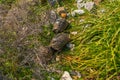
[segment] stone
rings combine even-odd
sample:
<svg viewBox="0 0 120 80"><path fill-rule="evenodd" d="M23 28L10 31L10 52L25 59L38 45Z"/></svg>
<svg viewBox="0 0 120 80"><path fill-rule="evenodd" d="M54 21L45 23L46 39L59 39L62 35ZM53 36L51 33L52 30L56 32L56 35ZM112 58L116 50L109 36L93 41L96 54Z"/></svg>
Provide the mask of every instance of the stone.
<svg viewBox="0 0 120 80"><path fill-rule="evenodd" d="M79 33L76 31L71 32L72 35L75 35Z"/></svg>
<svg viewBox="0 0 120 80"><path fill-rule="evenodd" d="M83 0L77 0L77 8L80 9L83 7L84 7L84 5Z"/></svg>
<svg viewBox="0 0 120 80"><path fill-rule="evenodd" d="M61 78L59 79L62 80L73 80L68 71L64 71L64 72Z"/></svg>
<svg viewBox="0 0 120 80"><path fill-rule="evenodd" d="M95 3L94 5L94 2L86 2L84 6L86 10L87 9L89 11L91 11L94 7Z"/></svg>
<svg viewBox="0 0 120 80"><path fill-rule="evenodd" d="M81 78L81 76L80 72L76 71L71 71L70 73L73 79L77 80Z"/></svg>
<svg viewBox="0 0 120 80"><path fill-rule="evenodd" d="M105 9L101 9L100 11L101 13L105 13L107 11Z"/></svg>
<svg viewBox="0 0 120 80"><path fill-rule="evenodd" d="M55 11L51 10L49 15L50 23L53 24L54 24L56 20L58 17Z"/></svg>
<svg viewBox="0 0 120 80"><path fill-rule="evenodd" d="M53 32L58 33L62 32L64 30L68 27L69 23L64 19L57 19L53 26Z"/></svg>
<svg viewBox="0 0 120 80"><path fill-rule="evenodd" d="M84 0L77 0L77 2L82 2Z"/></svg>
<svg viewBox="0 0 120 80"><path fill-rule="evenodd" d="M60 61L60 56L56 56L56 61Z"/></svg>
<svg viewBox="0 0 120 80"><path fill-rule="evenodd" d="M85 20L84 19L80 19L79 23L80 22L84 22Z"/></svg>
<svg viewBox="0 0 120 80"><path fill-rule="evenodd" d="M67 43L67 47L72 51L74 50L75 46L75 44L69 43L68 45Z"/></svg>
<svg viewBox="0 0 120 80"><path fill-rule="evenodd" d="M79 10L83 8L88 9L86 10L90 11L94 8L95 4L95 2L90 1L92 2L83 2L83 0L77 0L77 7Z"/></svg>
<svg viewBox="0 0 120 80"><path fill-rule="evenodd" d="M50 43L50 47L55 50L60 51L61 51L66 44L70 41L69 36L67 33L60 33L58 34L54 37L53 38Z"/></svg>
<svg viewBox="0 0 120 80"><path fill-rule="evenodd" d="M81 15L85 13L84 10L80 10L82 9L78 10L74 10L71 14L73 16L75 16L77 14Z"/></svg>

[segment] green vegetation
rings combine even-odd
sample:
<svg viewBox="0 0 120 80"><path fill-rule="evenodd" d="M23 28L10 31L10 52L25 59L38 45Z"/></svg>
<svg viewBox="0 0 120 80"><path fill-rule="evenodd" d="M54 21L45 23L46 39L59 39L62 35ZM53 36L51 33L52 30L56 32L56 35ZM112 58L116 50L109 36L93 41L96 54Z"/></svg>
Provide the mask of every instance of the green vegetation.
<svg viewBox="0 0 120 80"><path fill-rule="evenodd" d="M119 64L120 58L120 37L119 39L120 33L120 8L119 10L120 5L120 1L116 1L118 0L112 2L108 0L104 0L97 8L96 14L90 13L91 12L86 12L86 14L82 15L78 15L74 17L70 16L68 20L72 21L71 24L72 28L68 29L69 32L76 31L78 32L78 34L74 36L75 35L70 35L72 41L70 42L75 44L75 48L73 51L67 50L66 49L59 54L59 56L62 56L61 60L57 62L54 62L49 65L55 68L63 71L65 70L69 71L73 70L78 71L82 74L82 78L80 79L87 80L119 80L120 78L120 62ZM0 53L0 72L1 72L14 80L31 80L33 72L33 68L31 67L35 67L35 64L27 64L27 66L21 66L19 58L18 54L28 54L32 50L39 47L41 44L46 45L48 45L50 41L54 34L52 32L51 27L44 26L43 29L43 34L39 33L30 35L25 38L21 44L23 49L19 51L16 46L12 45L17 39L16 34L15 32L4 33L4 32L1 28L0 31L1 31L0 36L4 41L5 42L0 42L0 48L5 50L5 53L1 55ZM67 0L63 2L62 1L62 5L67 8L68 12L73 11L71 10L76 9L76 5L72 5L76 2L73 0ZM49 74L48 80L49 80L50 75L51 76L57 80L60 78L61 74L58 74L54 72L46 72L44 73L47 77ZM38 16L38 15L42 10L40 5L36 5L34 9L32 6L32 10L34 10L34 14ZM0 0L1 5L2 4L12 4L12 1L16 1L14 0ZM29 42L29 44L24 44L25 40ZM30 17L31 20L34 21L34 17L32 15L32 18ZM80 23L80 19L84 19L84 21ZM87 25L90 24L90 26L86 27L84 26ZM45 6L45 10L50 6L47 6L47 8ZM104 12L100 11L104 9Z"/></svg>
<svg viewBox="0 0 120 80"><path fill-rule="evenodd" d="M120 16L119 1L117 1L111 2L107 1L103 3L102 2L100 6L98 6L98 10L97 14L90 14L88 13L86 17L85 15L85 21L78 24L74 24L77 20L75 18L75 22L71 24L74 26L72 27L73 31L78 31L78 34L72 38L73 40L72 42L76 44L75 50L73 52L69 52L64 58L62 64L65 66L69 66L70 70L76 70L80 71L83 76L83 78L88 79L106 80L110 80L112 79L117 80L117 79L119 80L120 68L120 62L119 64L120 58L120 54L119 56L120 50L120 37L119 39L120 33ZM89 24L87 23L92 24L92 26L81 29L84 25ZM100 13L101 8L102 9L106 9L104 13ZM76 18L79 20L83 16L80 16Z"/></svg>

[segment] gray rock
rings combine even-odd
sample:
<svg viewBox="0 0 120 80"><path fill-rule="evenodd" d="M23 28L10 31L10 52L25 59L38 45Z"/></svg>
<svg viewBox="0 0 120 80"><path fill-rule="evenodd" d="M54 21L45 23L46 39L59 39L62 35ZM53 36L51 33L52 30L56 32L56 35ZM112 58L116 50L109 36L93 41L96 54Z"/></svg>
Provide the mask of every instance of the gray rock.
<svg viewBox="0 0 120 80"><path fill-rule="evenodd" d="M74 50L75 46L75 44L69 43L68 45L67 43L67 47L72 51Z"/></svg>
<svg viewBox="0 0 120 80"><path fill-rule="evenodd" d="M59 79L62 80L73 80L68 71L64 71L64 72L61 78Z"/></svg>
<svg viewBox="0 0 120 80"><path fill-rule="evenodd" d="M73 16L75 16L77 14L81 15L85 13L84 10L78 9L80 10L75 10L70 14Z"/></svg>
<svg viewBox="0 0 120 80"><path fill-rule="evenodd" d="M87 9L89 11L91 11L94 7L95 6L94 2L86 2L84 6L86 10Z"/></svg>
<svg viewBox="0 0 120 80"><path fill-rule="evenodd" d="M77 76L75 77L81 78L81 76L80 72L76 71L72 71L69 73L73 76Z"/></svg>
<svg viewBox="0 0 120 80"><path fill-rule="evenodd" d="M83 7L84 7L84 5L83 0L77 0L77 8L80 9Z"/></svg>
<svg viewBox="0 0 120 80"><path fill-rule="evenodd" d="M50 47L54 49L54 50L61 51L66 44L70 41L69 36L68 34L64 33L60 33L58 34L52 39L50 43Z"/></svg>
<svg viewBox="0 0 120 80"><path fill-rule="evenodd" d="M49 15L50 23L53 24L54 24L56 20L58 17L55 11L51 10Z"/></svg>
<svg viewBox="0 0 120 80"><path fill-rule="evenodd" d="M84 0L75 0L78 2L82 2Z"/></svg>
<svg viewBox="0 0 120 80"><path fill-rule="evenodd" d="M89 11L90 11L94 8L95 4L94 2L83 2L83 0L77 0L77 8L79 9L84 8L88 10Z"/></svg>

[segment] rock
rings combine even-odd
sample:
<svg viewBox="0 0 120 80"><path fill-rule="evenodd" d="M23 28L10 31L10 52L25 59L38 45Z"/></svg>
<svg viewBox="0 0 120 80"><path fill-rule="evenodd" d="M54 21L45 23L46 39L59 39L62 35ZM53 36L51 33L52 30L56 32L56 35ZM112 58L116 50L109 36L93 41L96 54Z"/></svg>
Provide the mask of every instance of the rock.
<svg viewBox="0 0 120 80"><path fill-rule="evenodd" d="M58 34L52 39L50 43L50 47L54 49L54 50L61 51L66 44L70 41L69 36L67 33L60 33Z"/></svg>
<svg viewBox="0 0 120 80"><path fill-rule="evenodd" d="M53 26L53 32L57 33L61 32L66 29L69 24L65 19L57 19Z"/></svg>
<svg viewBox="0 0 120 80"><path fill-rule="evenodd" d="M88 9L86 10L91 11L94 7L95 3L93 2L83 2L83 0L77 0L77 7L79 10L83 8Z"/></svg>
<svg viewBox="0 0 120 80"><path fill-rule="evenodd" d="M56 61L60 61L60 56L56 56Z"/></svg>
<svg viewBox="0 0 120 80"><path fill-rule="evenodd" d="M94 7L94 2L88 2L86 3L85 3L84 7L86 8L84 9L88 9L86 10L91 11Z"/></svg>
<svg viewBox="0 0 120 80"><path fill-rule="evenodd" d="M77 8L80 9L83 7L84 7L84 5L83 0L77 0Z"/></svg>
<svg viewBox="0 0 120 80"><path fill-rule="evenodd" d="M68 46L66 47L70 48L71 51L73 51L75 46L75 44L70 43L66 45Z"/></svg>
<svg viewBox="0 0 120 80"><path fill-rule="evenodd" d="M81 78L81 76L80 72L76 71L74 71L70 72L70 73L73 79L77 80Z"/></svg>
<svg viewBox="0 0 120 80"><path fill-rule="evenodd" d="M88 24L85 24L84 28L85 28L93 26L94 25L90 23L86 23Z"/></svg>
<svg viewBox="0 0 120 80"><path fill-rule="evenodd" d="M84 22L85 20L84 19L80 19L80 22Z"/></svg>
<svg viewBox="0 0 120 80"><path fill-rule="evenodd" d="M71 32L72 35L75 35L79 32L76 31Z"/></svg>
<svg viewBox="0 0 120 80"><path fill-rule="evenodd" d="M75 16L77 14L81 15L85 13L84 10L75 10L70 14L73 16Z"/></svg>
<svg viewBox="0 0 120 80"><path fill-rule="evenodd" d="M75 0L78 2L82 2L84 0Z"/></svg>
<svg viewBox="0 0 120 80"><path fill-rule="evenodd" d="M107 11L105 9L101 9L100 11L101 13L105 13Z"/></svg>
<svg viewBox="0 0 120 80"><path fill-rule="evenodd" d="M53 25L58 17L55 11L51 10L49 16L51 17L49 17L51 25L52 23Z"/></svg>
<svg viewBox="0 0 120 80"><path fill-rule="evenodd" d="M72 79L68 71L64 71L64 72L61 78L59 79L62 80L72 80Z"/></svg>

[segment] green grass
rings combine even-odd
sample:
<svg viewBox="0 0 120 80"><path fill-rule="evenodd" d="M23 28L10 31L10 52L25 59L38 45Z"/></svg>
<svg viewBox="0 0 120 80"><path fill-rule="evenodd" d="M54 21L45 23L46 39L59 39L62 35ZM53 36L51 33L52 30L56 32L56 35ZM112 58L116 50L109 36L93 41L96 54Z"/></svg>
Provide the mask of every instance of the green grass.
<svg viewBox="0 0 120 80"><path fill-rule="evenodd" d="M78 31L79 32L76 36L72 36L73 41L72 42L76 44L75 50L73 52L69 52L64 58L63 62L64 66L69 66L69 70L75 70L80 71L83 76L81 77L85 79L87 78L90 79L90 78L98 80L108 80L112 79L119 80L118 75L119 77L120 71L120 62L119 64L120 58L120 54L119 56L120 50L120 38L119 40L120 32L120 16L119 1L117 1L111 2L107 1L98 6L98 10L103 8L105 9L105 13L99 13L99 10L98 12L96 15L87 13L89 14L85 17L85 21L76 25L75 23L72 23L74 31ZM87 27L84 31L80 28L84 25L86 24L89 23L93 25L91 27ZM65 52L63 53L68 53L66 52ZM65 70L67 70L66 68Z"/></svg>

